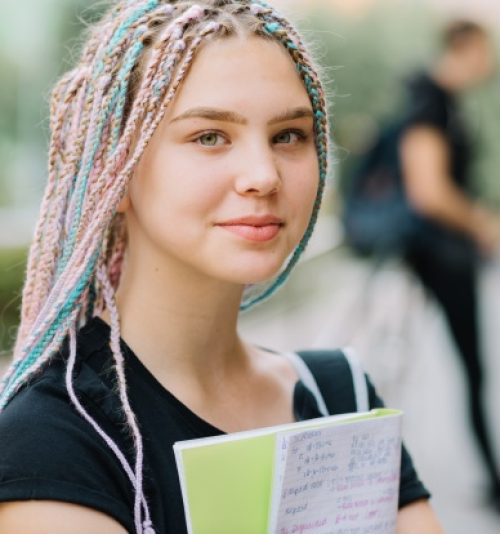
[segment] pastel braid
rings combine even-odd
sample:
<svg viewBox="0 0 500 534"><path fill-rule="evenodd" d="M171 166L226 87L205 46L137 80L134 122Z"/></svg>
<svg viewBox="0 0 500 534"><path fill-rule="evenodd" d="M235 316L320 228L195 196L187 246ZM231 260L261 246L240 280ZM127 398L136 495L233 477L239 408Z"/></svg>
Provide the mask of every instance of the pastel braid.
<svg viewBox="0 0 500 534"><path fill-rule="evenodd" d="M42 301L43 303L43 299L39 299ZM86 128L86 125L83 126ZM77 143L76 142L76 144L77 144Z"/></svg>
<svg viewBox="0 0 500 534"><path fill-rule="evenodd" d="M286 20L267 4L263 2L252 2L251 11L255 14L261 15L267 22L265 29L280 40L296 64L298 72L306 87L313 107L315 126L315 133L320 179L312 215L307 229L302 239L285 268L268 286L266 290L255 296L251 295L252 288L249 289L250 297L243 301L241 308L245 310L252 306L261 302L273 294L286 280L303 253L309 241L316 223L320 208L328 171L329 135L329 129L325 95L317 71L298 34Z"/></svg>
<svg viewBox="0 0 500 534"><path fill-rule="evenodd" d="M57 180L57 169L60 165L60 157L59 153L62 141L56 132L53 137L49 154L49 175L46 189L40 212L40 217L36 229L28 260L27 273L33 273L33 276L28 276L23 292L23 307L21 319L21 325L18 335L18 342L25 337L28 326L39 313L40 306L46 296L40 288L43 279L48 285L47 272L51 270L46 255L41 255L42 240L52 238L46 245L55 248L54 238L49 234L52 221L59 218L64 204L59 203L59 209L55 214L51 208L55 203L57 198L63 194L62 188L65 187ZM52 131L57 132L62 131L62 126L71 106L71 102L68 99L61 103L60 108L53 112ZM68 89L69 93L77 93L79 89L85 82L85 73L83 69L77 73ZM33 294L37 294L37 298L33 298Z"/></svg>
<svg viewBox="0 0 500 534"><path fill-rule="evenodd" d="M143 498L141 489L137 489L142 487L142 462L143 458L142 447L142 441L135 422L129 405L123 400L127 398L125 391L124 384L123 362L118 359L117 368L121 368L121 372L117 372L120 379L120 396L126 412L129 425L133 428L136 441L137 456L136 460L136 502L135 507L136 527L139 533L142 528L140 518L140 508ZM37 361L37 363L31 366L37 368L43 363L35 354L28 358L18 370L18 377L10 385L11 391L7 391L7 396L18 387L26 380L31 360ZM196 47L201 42L201 38L194 40L193 44L187 54L183 65L180 69L172 90L169 97L172 98L177 87L184 76L188 67L193 58ZM55 348L63 340L53 336L58 333L55 327L45 333L42 343L52 339L50 346ZM63 316L72 305L72 300L67 298L58 303L56 300L56 309L60 309ZM81 272L76 269L76 273L72 268L72 262L67 264L66 273L74 272L73 279L77 279ZM117 350L117 344L112 342L114 356L120 353L119 346ZM119 340L119 328L116 321L114 321L115 340L117 334ZM77 290L73 292L74 298L78 298L79 291L77 286ZM212 24L208 29L212 31L218 28ZM80 248L86 249L87 243L84 241ZM65 278L64 274L59 281L61 285ZM155 119L155 123L159 122L161 116ZM83 275L82 280L86 280L87 276ZM151 131L157 126L154 123ZM175 60L171 65L175 67ZM76 309L73 315L78 314ZM34 337L41 334L37 332ZM204 34L208 33L205 28ZM111 310L113 309L108 301ZM60 322L56 320L56 325ZM182 46L177 48L181 50Z"/></svg>
<svg viewBox="0 0 500 534"><path fill-rule="evenodd" d="M279 42L288 50L307 89L314 111L320 180L312 217L303 239L282 271L268 283L246 289L241 308L245 309L266 298L283 283L307 244L318 214L327 169L328 129L324 96L316 70L299 37L288 22L265 3L245 0L199 0L198 5L191 1L130 0L120 2L108 13L90 37L82 53L80 64L56 85L51 104L51 141L48 182L29 258L20 326L13 363L4 378L0 390L0 413L21 387L44 368L68 336L70 341L66 382L70 400L116 455L134 486L134 521L137 534L154 534L143 488L143 445L140 430L128 398L124 358L120 346L120 322L114 298L124 261L126 230L116 211L138 162L168 107L189 71L198 50L211 36L225 37L240 33L266 34ZM102 309L107 309L111 320L111 348L121 405L135 445L134 468L130 466L120 450L85 410L74 393L73 376L77 356L76 331Z"/></svg>
<svg viewBox="0 0 500 534"><path fill-rule="evenodd" d="M141 508L145 499L143 489L143 462L144 458L143 445L143 441L135 415L132 410L128 397L127 392L124 360L120 345L120 331L119 316L114 297L114 292L107 276L107 272L103 269L97 273L97 275L102 285L106 305L111 317L111 336L110 345L114 358L116 375L118 380L119 392L120 398L129 428L131 429L134 440L136 455L134 474L135 485L136 487L134 509L134 516L136 524L136 530L140 531L142 523L141 514ZM146 513L149 513L146 506Z"/></svg>

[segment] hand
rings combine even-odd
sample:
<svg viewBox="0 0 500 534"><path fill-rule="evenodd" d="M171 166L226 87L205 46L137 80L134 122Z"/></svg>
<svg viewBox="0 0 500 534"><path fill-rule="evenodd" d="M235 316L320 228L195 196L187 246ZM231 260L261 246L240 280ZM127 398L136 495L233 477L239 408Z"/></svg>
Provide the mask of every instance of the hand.
<svg viewBox="0 0 500 534"><path fill-rule="evenodd" d="M500 218L496 215L481 206L477 206L474 210L473 219L473 227L474 229L473 236L480 250L487 258L491 258L497 253L500 248Z"/></svg>

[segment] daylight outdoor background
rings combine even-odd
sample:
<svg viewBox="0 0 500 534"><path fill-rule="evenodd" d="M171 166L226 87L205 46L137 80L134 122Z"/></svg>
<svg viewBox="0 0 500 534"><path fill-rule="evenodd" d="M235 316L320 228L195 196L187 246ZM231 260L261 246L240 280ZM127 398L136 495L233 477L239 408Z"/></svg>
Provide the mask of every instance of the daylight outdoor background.
<svg viewBox="0 0 500 534"><path fill-rule="evenodd" d="M46 175L46 151L49 137L48 124L48 102L52 83L73 63L78 51L80 33L85 21L91 21L100 11L99 2L88 0L27 0L20 2L1 0L2 14L0 18L0 339L0 350L10 348L19 305L19 294L26 248L31 234ZM336 186L341 185L345 172L374 139L381 124L393 114L401 97L401 82L406 75L432 55L436 45L435 32L441 22L455 13L463 13L488 22L497 20L496 33L500 25L500 3L496 0L343 0L276 0L274 4L292 14L313 43L329 78L329 92L332 97L332 129L337 147L333 173ZM494 145L500 137L500 106L498 102L498 78L466 102L473 124L480 136L481 156L478 160L475 181L477 194L487 198L494 204L500 204L500 182L496 177L500 165L500 153ZM339 195L325 201L325 212L338 209Z"/></svg>
<svg viewBox="0 0 500 534"><path fill-rule="evenodd" d="M370 278L371 265L351 257L342 245L342 234L336 218L341 204L341 190L348 170L371 144L383 124L396 112L402 97L401 84L405 77L432 57L437 48L437 29L450 17L467 16L486 24L497 42L500 36L500 0L273 0L269 2L290 14L316 48L316 53L328 77L332 131L336 146L335 161L318 232L309 254L285 289L274 299L243 317L241 326L246 335L260 343L282 349L351 343L359 349L365 364L391 405L406 409L406 438L422 475L434 495L434 504L449 533L500 533L500 519L492 514L484 500L483 473L465 423L462 379L442 317L398 264ZM81 29L101 11L92 0L0 0L0 217L0 367L8 361L17 322L26 254L46 176L46 155L48 143L48 102L52 84L76 60ZM500 211L500 150L495 146L500 136L500 81L498 77L466 99L465 104L479 150L474 176L474 192ZM496 322L500 317L500 261L485 268L482 281L484 298L483 323L489 360L491 420L500 451L500 418L494 408L500 401L497 384L500 379L500 339Z"/></svg>

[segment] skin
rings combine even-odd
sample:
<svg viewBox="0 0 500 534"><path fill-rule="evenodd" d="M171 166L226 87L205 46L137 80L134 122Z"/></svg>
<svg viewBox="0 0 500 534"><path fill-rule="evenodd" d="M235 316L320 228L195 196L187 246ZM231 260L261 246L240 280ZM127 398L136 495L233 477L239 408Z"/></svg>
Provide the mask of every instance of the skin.
<svg viewBox="0 0 500 534"><path fill-rule="evenodd" d="M237 335L238 308L245 284L263 281L273 276L301 239L310 218L319 180L310 101L291 60L280 47L257 39L233 40L212 43L201 51L181 91L173 102L139 165L128 195L120 207L126 216L130 240L130 254L117 297L120 312L123 337L162 384L201 417L225 431L236 431L293 420L290 400L297 375L280 357L272 357L246 345ZM276 239L261 244L245 240L220 227L221 223L243 215L275 215L285 222ZM215 142L215 146L202 145Z"/></svg>
<svg viewBox="0 0 500 534"><path fill-rule="evenodd" d="M237 331L239 305L245 284L263 281L274 275L301 239L310 218L318 184L318 167L313 132L312 108L305 89L290 58L280 47L255 38L233 38L204 46L147 149L119 211L125 213L130 237L127 263L117 296L123 337L159 381L201 418L228 432L292 422L292 394L298 377L289 363L280 356L262 352L240 340ZM32 534L126 533L123 527L101 513L78 506L52 502L27 502L0 504L0 532ZM284 222L275 238L264 242L250 241L219 226L227 220L251 214L277 216ZM403 509L398 515L398 534L421 532L437 534L441 531L427 502L418 502Z"/></svg>
<svg viewBox="0 0 500 534"><path fill-rule="evenodd" d="M457 187L450 173L450 157L448 144L443 134L435 128L426 126L417 126L408 130L402 140L400 150L404 176L409 198L416 210L429 218L466 235L474 241L485 256L490 256L497 250L500 243L500 219L486 208L470 199L462 190ZM434 68L432 75L439 85L454 93L460 93L479 84L493 74L494 65L492 48L486 37L479 35L466 42L458 49L448 50Z"/></svg>

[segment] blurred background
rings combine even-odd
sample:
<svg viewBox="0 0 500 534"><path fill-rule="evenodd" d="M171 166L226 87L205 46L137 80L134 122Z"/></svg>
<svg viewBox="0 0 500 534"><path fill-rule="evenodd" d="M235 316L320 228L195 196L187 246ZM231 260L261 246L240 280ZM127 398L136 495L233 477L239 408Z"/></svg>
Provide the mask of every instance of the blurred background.
<svg viewBox="0 0 500 534"><path fill-rule="evenodd" d="M434 504L447 532L492 534L500 532L500 512L495 514L485 499L486 478L465 418L464 381L442 313L403 265L394 260L375 271L371 261L353 255L345 245L339 217L346 180L360 158L371 148L382 128L395 115L403 99L402 83L410 73L424 67L437 52L439 28L448 20L463 16L487 25L495 41L500 34L500 1L491 0L272 0L272 4L289 14L312 42L329 81L332 131L336 146L333 157L335 162L316 236L290 282L274 299L241 317L241 329L251 340L280 350L354 345L388 403L406 411L406 439L424 481L433 493ZM46 178L46 155L49 138L48 103L52 84L76 60L82 28L102 11L93 0L26 0L20 3L1 0L2 14L0 21L0 331L0 367L7 363L16 328L27 250ZM500 211L500 150L495 146L500 136L500 81L497 77L462 100L475 143L480 149L473 166L473 194ZM500 261L492 260L481 271L481 317L488 375L487 403L497 456L500 452L500 388L494 386L500 379L500 328Z"/></svg>

